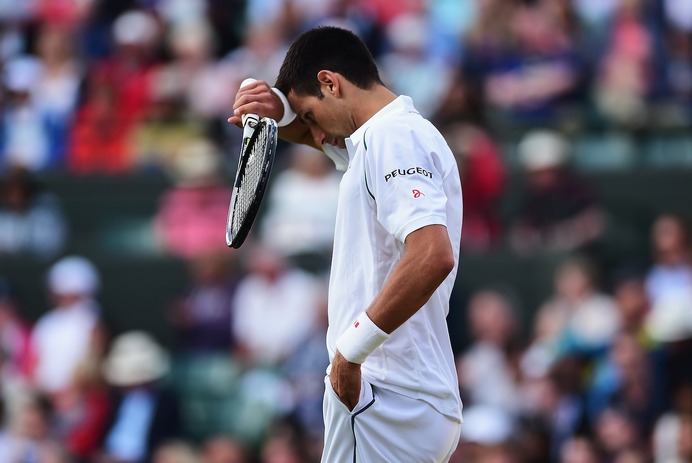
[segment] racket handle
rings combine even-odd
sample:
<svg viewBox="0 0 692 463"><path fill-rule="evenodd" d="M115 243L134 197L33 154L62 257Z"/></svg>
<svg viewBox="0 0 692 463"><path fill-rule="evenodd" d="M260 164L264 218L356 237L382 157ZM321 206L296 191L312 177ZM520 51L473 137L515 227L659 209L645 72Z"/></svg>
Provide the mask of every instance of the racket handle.
<svg viewBox="0 0 692 463"><path fill-rule="evenodd" d="M255 114L243 114L241 118L242 120L242 124L244 128L243 140L250 137L254 128L259 121L259 116ZM257 81L253 78L247 78L241 82L240 88L244 87Z"/></svg>

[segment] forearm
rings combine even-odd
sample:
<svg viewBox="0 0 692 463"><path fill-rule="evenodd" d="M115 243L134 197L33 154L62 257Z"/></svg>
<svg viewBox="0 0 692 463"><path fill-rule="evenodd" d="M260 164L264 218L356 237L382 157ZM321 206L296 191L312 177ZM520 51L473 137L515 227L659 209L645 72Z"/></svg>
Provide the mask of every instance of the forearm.
<svg viewBox="0 0 692 463"><path fill-rule="evenodd" d="M317 147L313 138L307 126L297 118L292 123L286 126L279 128L279 137L283 140L294 143L310 146L321 151L321 148Z"/></svg>
<svg viewBox="0 0 692 463"><path fill-rule="evenodd" d="M450 243L448 239L446 227L439 225L432 225L416 231L415 243L410 243L407 239L407 248L402 258L397 264L381 290L367 310L368 317L381 329L387 333L391 333L417 312L430 298L434 292L453 269L454 259Z"/></svg>
<svg viewBox="0 0 692 463"><path fill-rule="evenodd" d="M411 233L406 241L406 250L377 296L365 313L360 315L363 324L356 323L337 339L338 350L332 360L330 378L334 390L351 411L358 402L361 376L360 365L374 348L386 340L387 336L417 312L428 300L454 267L454 258L446 227L439 225L430 225Z"/></svg>

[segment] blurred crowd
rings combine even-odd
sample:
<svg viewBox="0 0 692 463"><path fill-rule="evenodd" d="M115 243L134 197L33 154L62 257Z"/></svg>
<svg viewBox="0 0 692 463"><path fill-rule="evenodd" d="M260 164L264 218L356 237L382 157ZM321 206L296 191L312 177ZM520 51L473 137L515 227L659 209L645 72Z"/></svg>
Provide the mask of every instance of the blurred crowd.
<svg viewBox="0 0 692 463"><path fill-rule="evenodd" d="M322 433L321 401L327 356L324 344L326 329L326 272L313 261L297 260L256 240L241 256L226 253L201 254L189 259L189 285L167 308L167 321L176 338L168 347L143 329L115 333L99 303L100 271L89 259L73 255L60 258L42 276L52 308L32 323L25 316L21 298L6 278L0 279L0 377L1 391L0 461L51 463L90 462L103 463L306 463L319 461ZM605 275L594 261L580 252L568 253L554 273L553 290L531 313L528 330L524 329L516 292L505 285L481 287L450 309L465 314L452 332L469 331L469 342L455 354L465 408L461 444L452 462L681 463L692 461L692 234L688 224L679 216L661 213L650 227L651 259L647 265L624 264Z"/></svg>
<svg viewBox="0 0 692 463"><path fill-rule="evenodd" d="M625 250L649 256L644 262L620 256L606 266L598 257L613 232L609 214L589 181L575 169L572 135L583 127L637 132L653 127L689 127L692 120L692 1L681 0L0 0L0 255L46 262L45 287L50 309L32 321L10 275L0 276L0 463L307 463L319 461L322 433L321 403L325 368L326 288L339 177L328 158L309 148L281 145L265 206L242 252L229 252L223 239L233 169L240 130L226 123L238 84L249 75L273 83L291 38L317 24L341 25L357 32L369 45L390 88L413 97L418 109L438 125L457 157L464 190L463 255L479 256L502 247L518 257L549 253L564 257L554 275L553 288L538 307L521 307L514 287L484 286L450 308L461 315L451 333L469 332L469 340L457 352L465 421L455 463L571 463L692 462L692 259L690 218L661 212L647 225L650 250ZM166 343L144 330L117 331L100 305L101 272L90 256L69 255L71 223L57 196L43 187L41 177L53 175L164 175L171 180L151 219L152 240L158 253L182 260L188 268L187 283L162 310L174 342ZM496 139L509 132L520 134L511 155ZM520 189L510 191L509 174L519 173Z"/></svg>
<svg viewBox="0 0 692 463"><path fill-rule="evenodd" d="M288 44L299 32L318 24L337 24L354 30L365 39L380 65L384 80L396 92L411 95L421 112L443 126L461 120L496 131L545 125L573 132L578 127L617 127L634 130L656 125L683 127L691 121L692 71L692 13L687 0L409 0L395 3L384 0L229 0L7 0L0 4L0 61L2 70L0 160L2 167L20 165L32 170L58 170L75 174L106 173L173 169L181 146L202 138L224 147L231 146L237 133L225 123L240 81L249 76L273 82Z"/></svg>

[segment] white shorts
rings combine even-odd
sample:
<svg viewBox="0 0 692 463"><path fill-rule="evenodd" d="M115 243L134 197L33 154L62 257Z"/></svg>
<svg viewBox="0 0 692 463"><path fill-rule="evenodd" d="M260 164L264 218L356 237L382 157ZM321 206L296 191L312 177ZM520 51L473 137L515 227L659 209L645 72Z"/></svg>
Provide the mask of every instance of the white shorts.
<svg viewBox="0 0 692 463"><path fill-rule="evenodd" d="M324 449L321 463L447 463L458 444L461 424L441 414L428 403L401 395L382 388L373 386L365 380L361 380L361 390L359 400L353 411L349 411L333 390L329 376L325 380L325 391L323 411L325 426Z"/></svg>

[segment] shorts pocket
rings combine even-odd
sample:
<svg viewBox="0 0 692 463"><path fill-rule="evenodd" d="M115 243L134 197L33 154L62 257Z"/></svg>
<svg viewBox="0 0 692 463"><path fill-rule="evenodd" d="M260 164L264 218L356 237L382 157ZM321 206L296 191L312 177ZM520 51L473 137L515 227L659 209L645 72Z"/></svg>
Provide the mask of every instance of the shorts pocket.
<svg viewBox="0 0 692 463"><path fill-rule="evenodd" d="M325 376L325 387L327 392L333 400L337 401L344 410L351 415L359 413L373 401L374 395L372 385L367 381L361 377L361 383L359 399L353 410L349 410L335 391L333 388L329 375Z"/></svg>

